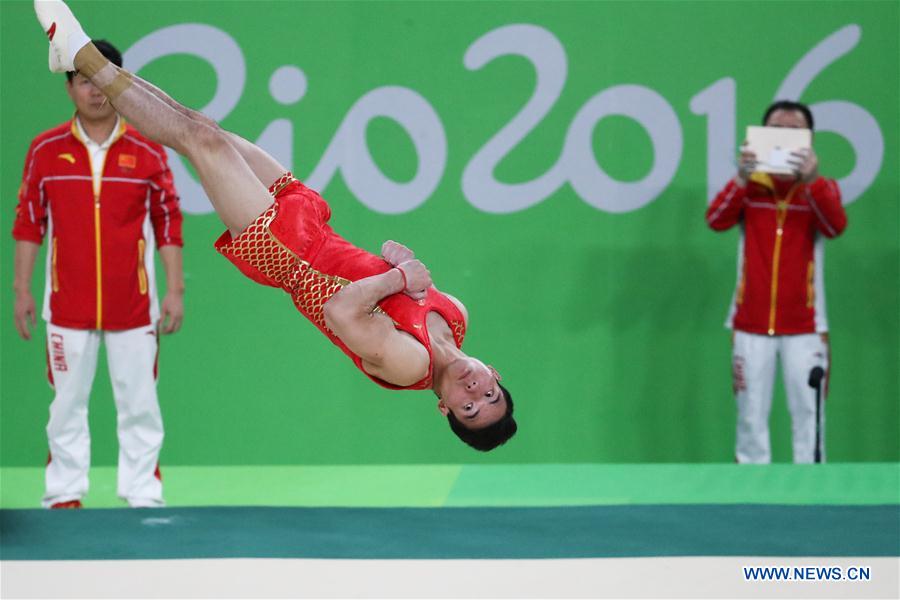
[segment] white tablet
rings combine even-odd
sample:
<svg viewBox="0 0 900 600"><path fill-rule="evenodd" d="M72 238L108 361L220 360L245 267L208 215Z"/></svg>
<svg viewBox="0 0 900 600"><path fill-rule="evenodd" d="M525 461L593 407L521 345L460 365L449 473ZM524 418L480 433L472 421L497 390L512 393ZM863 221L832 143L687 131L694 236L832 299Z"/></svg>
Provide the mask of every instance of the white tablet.
<svg viewBox="0 0 900 600"><path fill-rule="evenodd" d="M809 129L778 127L748 126L746 138L749 150L755 153L757 158L757 171L779 174L792 174L794 171L787 162L791 152L811 147L812 134Z"/></svg>

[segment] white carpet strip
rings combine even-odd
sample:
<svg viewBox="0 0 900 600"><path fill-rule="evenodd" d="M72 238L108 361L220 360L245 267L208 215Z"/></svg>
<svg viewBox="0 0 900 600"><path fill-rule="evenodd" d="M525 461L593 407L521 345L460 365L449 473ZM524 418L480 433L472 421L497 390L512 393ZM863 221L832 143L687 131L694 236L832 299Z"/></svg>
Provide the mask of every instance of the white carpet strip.
<svg viewBox="0 0 900 600"><path fill-rule="evenodd" d="M0 561L0 597L5 598L461 598L900 598L900 558L762 557L671 557L538 560L338 560L316 559L211 559L91 561ZM744 567L789 567L789 573L815 574L828 567L831 577L838 566L842 575L868 574L867 580L746 581ZM852 566L869 571L849 571Z"/></svg>

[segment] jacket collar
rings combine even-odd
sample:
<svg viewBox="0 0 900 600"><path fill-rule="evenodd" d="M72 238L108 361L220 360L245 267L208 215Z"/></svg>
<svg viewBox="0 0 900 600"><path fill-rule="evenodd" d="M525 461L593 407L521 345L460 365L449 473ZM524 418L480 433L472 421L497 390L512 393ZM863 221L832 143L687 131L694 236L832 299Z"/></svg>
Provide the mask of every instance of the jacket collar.
<svg viewBox="0 0 900 600"><path fill-rule="evenodd" d="M125 119L117 114L117 122L109 138L100 145L111 145L117 141L125 134L127 127ZM70 130L74 137L83 144L96 143L88 139L81 126L76 112L71 121Z"/></svg>
<svg viewBox="0 0 900 600"><path fill-rule="evenodd" d="M767 173L758 171L754 171L750 177L750 181L762 186L770 190L775 190L775 183L772 177Z"/></svg>
<svg viewBox="0 0 900 600"><path fill-rule="evenodd" d="M775 180L770 174L762 172L753 172L748 180L764 188L777 197L788 197L793 196L794 192L803 187L804 184L799 180L787 181L781 181Z"/></svg>

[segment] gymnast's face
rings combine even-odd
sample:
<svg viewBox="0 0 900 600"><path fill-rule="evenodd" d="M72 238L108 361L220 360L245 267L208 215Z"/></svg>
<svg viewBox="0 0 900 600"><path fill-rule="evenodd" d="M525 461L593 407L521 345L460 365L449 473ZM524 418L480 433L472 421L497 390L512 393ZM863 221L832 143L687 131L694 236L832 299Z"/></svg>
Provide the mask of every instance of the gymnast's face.
<svg viewBox="0 0 900 600"><path fill-rule="evenodd" d="M474 358L466 357L455 360L449 365L440 386L438 408L445 417L452 412L456 419L468 429L481 429L494 423L504 416L507 407L506 401L498 384L500 377L496 370Z"/></svg>

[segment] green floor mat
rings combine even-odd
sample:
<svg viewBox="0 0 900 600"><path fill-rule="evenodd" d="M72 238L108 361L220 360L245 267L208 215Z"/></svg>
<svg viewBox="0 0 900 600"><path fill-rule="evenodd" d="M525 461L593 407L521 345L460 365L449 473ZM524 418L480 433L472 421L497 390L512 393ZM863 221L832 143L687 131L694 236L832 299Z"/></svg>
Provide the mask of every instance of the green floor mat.
<svg viewBox="0 0 900 600"><path fill-rule="evenodd" d="M483 559L696 556L900 556L900 506L671 505L524 508L428 508L406 509L223 507L219 508L111 509L71 511L0 510L3 560L181 559L200 558Z"/></svg>
<svg viewBox="0 0 900 600"><path fill-rule="evenodd" d="M900 503L900 464L880 464L791 465L787 464L756 466L725 464L528 464L516 465L232 466L211 467L181 466L162 467L167 506L250 506L434 507L451 506L569 506L576 505L733 503L867 505ZM43 468L0 468L0 508L37 508L43 491ZM91 470L91 489L83 503L89 508L115 508L125 506L116 496L115 468L97 466Z"/></svg>

